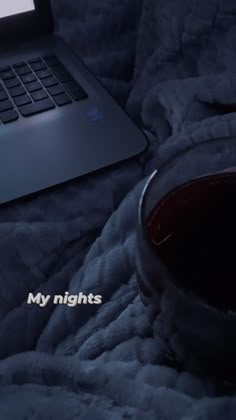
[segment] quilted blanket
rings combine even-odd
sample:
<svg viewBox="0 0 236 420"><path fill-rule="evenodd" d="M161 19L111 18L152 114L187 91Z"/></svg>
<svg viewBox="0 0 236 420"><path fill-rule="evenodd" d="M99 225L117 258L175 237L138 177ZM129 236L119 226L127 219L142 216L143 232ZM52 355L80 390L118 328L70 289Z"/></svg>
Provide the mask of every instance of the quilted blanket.
<svg viewBox="0 0 236 420"><path fill-rule="evenodd" d="M161 341L153 338L153 332L138 292L135 271L135 236L138 202L143 186L152 171L176 153L191 145L211 139L236 135L236 117L232 107L236 104L236 6L234 0L99 0L52 0L56 31L61 34L147 134L150 144L149 149L140 157L73 182L54 191L44 192L38 196L0 209L0 418L4 420L49 419L92 419L189 420L212 419L236 420L236 400L234 387L167 366L163 361L163 347ZM90 294L102 296L102 305L54 305L50 302L44 306L27 303L28 293L65 296L69 295ZM224 145L230 152L230 140Z"/></svg>

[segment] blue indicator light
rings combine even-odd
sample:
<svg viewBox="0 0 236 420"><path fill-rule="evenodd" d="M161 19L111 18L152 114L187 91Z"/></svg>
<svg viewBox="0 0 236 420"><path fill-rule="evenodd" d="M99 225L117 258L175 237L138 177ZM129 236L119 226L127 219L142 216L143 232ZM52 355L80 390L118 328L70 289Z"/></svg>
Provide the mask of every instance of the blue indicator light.
<svg viewBox="0 0 236 420"><path fill-rule="evenodd" d="M101 120L105 117L104 116L103 112L100 111L95 107L91 109L87 112L87 116L90 121L96 121Z"/></svg>

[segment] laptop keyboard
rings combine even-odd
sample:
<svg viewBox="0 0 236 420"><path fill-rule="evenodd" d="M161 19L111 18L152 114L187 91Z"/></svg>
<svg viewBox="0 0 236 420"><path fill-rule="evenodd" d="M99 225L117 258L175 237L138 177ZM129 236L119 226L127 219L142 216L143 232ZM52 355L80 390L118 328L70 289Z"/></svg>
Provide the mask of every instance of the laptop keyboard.
<svg viewBox="0 0 236 420"><path fill-rule="evenodd" d="M43 57L39 57L32 59L27 62L22 62L9 66L0 67L0 121L4 124L16 121L20 116L25 117L29 117L55 108L64 106L87 98L87 94L77 81L76 81L61 62L56 55L48 55Z"/></svg>

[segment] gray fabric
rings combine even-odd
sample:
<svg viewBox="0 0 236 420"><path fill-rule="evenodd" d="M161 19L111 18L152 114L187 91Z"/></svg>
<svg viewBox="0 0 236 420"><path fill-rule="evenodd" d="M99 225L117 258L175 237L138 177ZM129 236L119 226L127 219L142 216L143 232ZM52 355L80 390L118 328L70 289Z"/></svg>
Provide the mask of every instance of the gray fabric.
<svg viewBox="0 0 236 420"><path fill-rule="evenodd" d="M135 277L134 250L137 207L140 194L148 175L164 161L187 146L214 138L236 134L235 113L220 115L209 105L215 101L222 103L236 103L236 68L236 7L233 1L141 0L137 2L109 0L53 0L53 7L58 30L98 76L117 99L141 125L146 131L150 140L150 148L142 157L61 188L56 191L43 193L37 198L0 210L0 339L0 403L1 417L5 420L42 419L155 419L166 420L235 419L236 405L233 390L208 378L204 379L160 365L163 352L161 341L154 340L145 309L140 300ZM37 291L47 294L60 294L66 290L73 294L81 292L103 295L104 303L100 306L81 306L70 308L64 306L40 308L25 305L28 292Z"/></svg>

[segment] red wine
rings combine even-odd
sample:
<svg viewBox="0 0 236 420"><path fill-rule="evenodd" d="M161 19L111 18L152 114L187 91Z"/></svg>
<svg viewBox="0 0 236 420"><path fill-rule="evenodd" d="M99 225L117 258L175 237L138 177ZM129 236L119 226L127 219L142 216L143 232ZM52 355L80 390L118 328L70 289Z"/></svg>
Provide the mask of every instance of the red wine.
<svg viewBox="0 0 236 420"><path fill-rule="evenodd" d="M146 228L147 234L155 248L156 253L169 269L178 286L193 293L206 302L211 305L224 310L236 310L236 250L235 246L236 238L236 174L225 174L221 173L196 179L173 190L156 205L146 221Z"/></svg>

